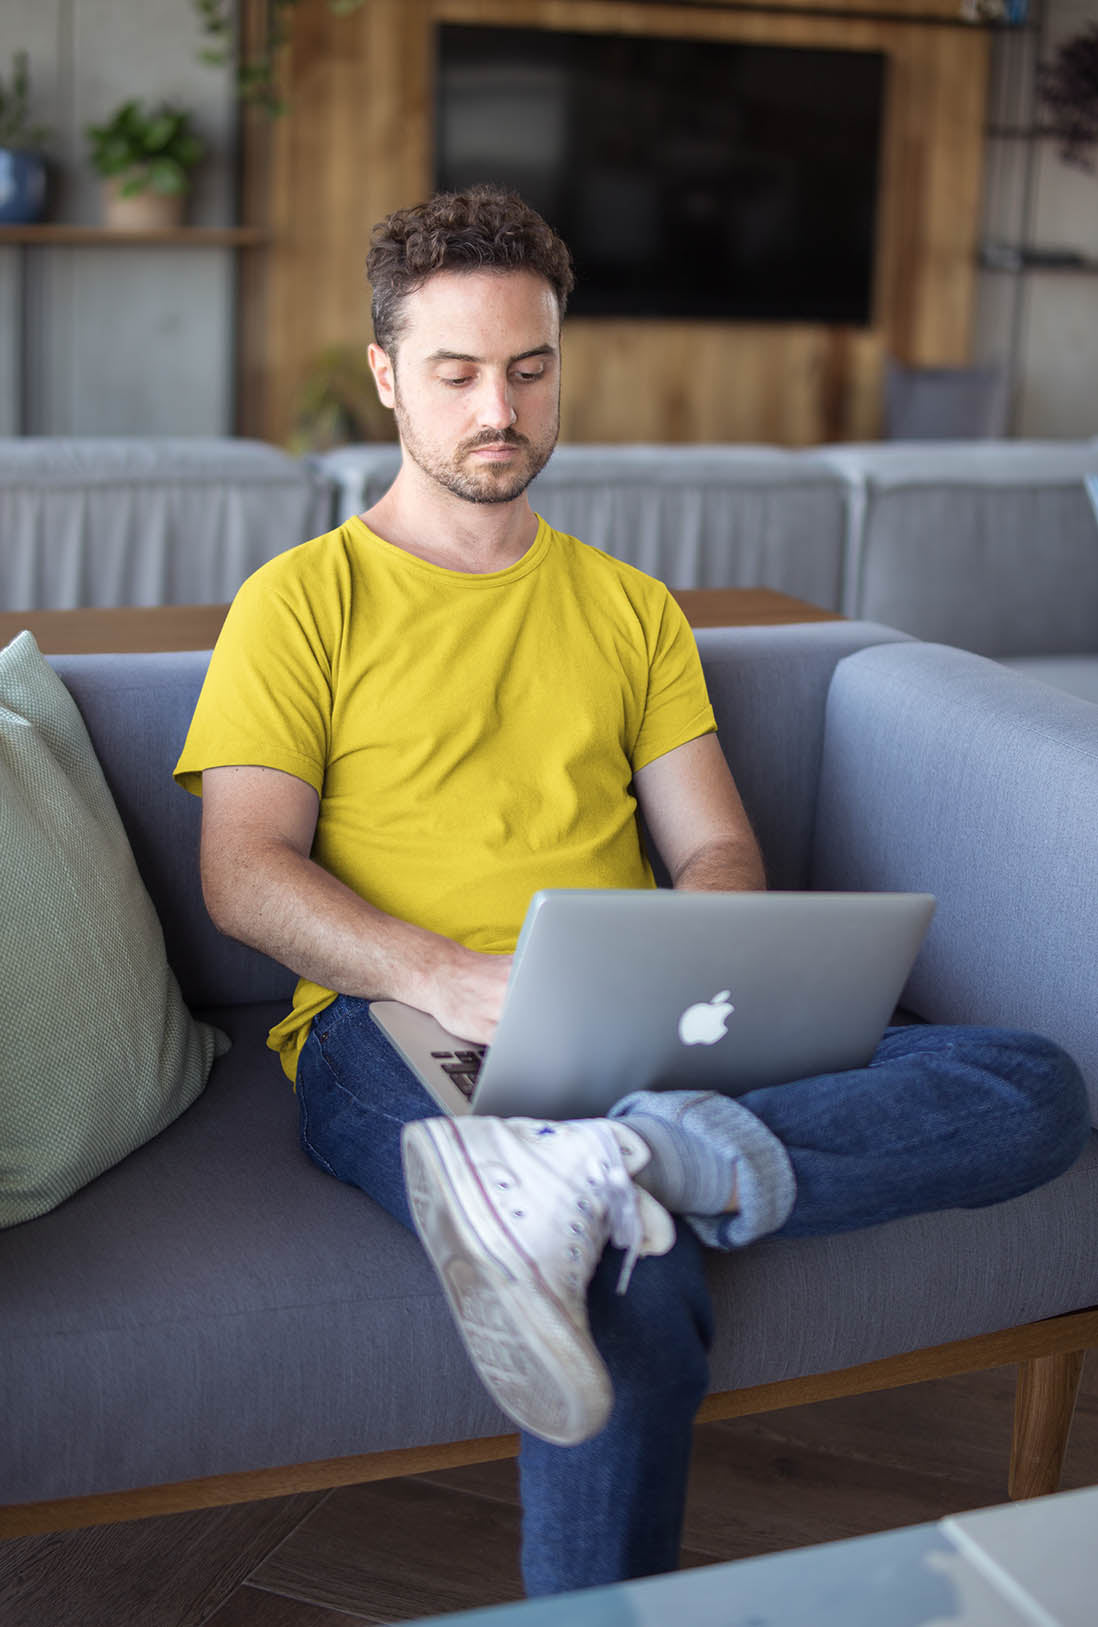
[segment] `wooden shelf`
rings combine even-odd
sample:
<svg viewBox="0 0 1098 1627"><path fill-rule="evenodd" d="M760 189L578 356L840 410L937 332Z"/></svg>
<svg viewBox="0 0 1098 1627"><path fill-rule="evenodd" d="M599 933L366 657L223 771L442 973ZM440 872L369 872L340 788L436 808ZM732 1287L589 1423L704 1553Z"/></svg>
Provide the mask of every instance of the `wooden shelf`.
<svg viewBox="0 0 1098 1627"><path fill-rule="evenodd" d="M0 225L0 244L96 246L124 247L136 244L182 247L238 247L261 246L269 240L269 234L262 229L250 227L185 227L163 230L127 231L69 224L46 224L42 225Z"/></svg>

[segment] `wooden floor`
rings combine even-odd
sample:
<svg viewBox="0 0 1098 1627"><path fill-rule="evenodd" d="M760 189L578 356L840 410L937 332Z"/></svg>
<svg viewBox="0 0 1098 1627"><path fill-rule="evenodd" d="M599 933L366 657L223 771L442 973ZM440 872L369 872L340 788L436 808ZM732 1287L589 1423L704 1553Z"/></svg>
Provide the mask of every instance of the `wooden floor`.
<svg viewBox="0 0 1098 1627"><path fill-rule="evenodd" d="M0 1622L5 1627L352 1627L505 1601L520 1596L516 1557L519 1518L513 1463L507 1462L321 1493L0 1544ZM1012 1405L1012 1372L1001 1370L698 1428L688 1510L683 1564L699 1565L937 1519L947 1513L1003 1502ZM1064 1478L1064 1489L1098 1483L1098 1369L1090 1364L1084 1377Z"/></svg>

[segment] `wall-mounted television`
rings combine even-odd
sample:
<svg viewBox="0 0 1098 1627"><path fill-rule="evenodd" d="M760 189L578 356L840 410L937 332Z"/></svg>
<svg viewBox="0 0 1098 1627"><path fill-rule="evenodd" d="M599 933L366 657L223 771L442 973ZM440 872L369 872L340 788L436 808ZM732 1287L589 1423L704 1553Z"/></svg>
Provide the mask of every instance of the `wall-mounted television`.
<svg viewBox="0 0 1098 1627"><path fill-rule="evenodd" d="M441 23L437 32L436 187L452 191L487 180L513 186L563 235L574 256L578 282L569 310L581 316L714 319L866 325L871 320L879 164L887 60L882 52L767 46L697 39Z"/></svg>

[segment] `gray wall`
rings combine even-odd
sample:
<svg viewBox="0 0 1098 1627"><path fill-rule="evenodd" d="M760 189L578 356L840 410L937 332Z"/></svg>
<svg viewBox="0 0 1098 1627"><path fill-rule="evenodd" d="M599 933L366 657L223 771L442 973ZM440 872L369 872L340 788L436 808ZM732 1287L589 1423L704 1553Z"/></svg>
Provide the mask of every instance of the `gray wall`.
<svg viewBox="0 0 1098 1627"><path fill-rule="evenodd" d="M1074 272L1029 269L1020 275L987 271L980 276L975 345L978 358L1006 363L1012 386L1011 432L1024 437L1083 437L1098 434L1098 271ZM984 237L1007 243L1076 250L1098 264L1098 176L1064 164L1052 139L1037 139L1029 143L1005 134L988 138ZM1030 129L1042 116L1034 96L1035 63L1050 60L1058 44L1098 20L1097 0L1031 0L1031 13L1039 30L997 37L994 52L990 122L993 128Z"/></svg>
<svg viewBox="0 0 1098 1627"><path fill-rule="evenodd" d="M223 434L231 431L232 250L220 248L105 247L0 248L0 434ZM99 121L129 96L182 102L191 109L208 150L189 203L188 224L234 224L235 109L226 71L198 63L199 26L189 0L1 0L4 24L0 37L5 78L15 48L29 51L36 115L51 126L54 194L49 218L91 225L99 223L99 179L88 163L84 126ZM26 326L23 402L19 386L20 306Z"/></svg>

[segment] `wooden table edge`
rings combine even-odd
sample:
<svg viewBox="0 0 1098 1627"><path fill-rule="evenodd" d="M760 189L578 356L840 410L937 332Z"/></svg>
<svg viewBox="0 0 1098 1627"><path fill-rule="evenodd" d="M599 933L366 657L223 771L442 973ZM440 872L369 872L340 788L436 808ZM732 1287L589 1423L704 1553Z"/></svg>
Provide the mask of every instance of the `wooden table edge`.
<svg viewBox="0 0 1098 1627"><path fill-rule="evenodd" d="M229 607L224 604L13 611L0 611L0 648L25 629L31 632L45 654L142 653L212 648ZM773 626L809 621L841 620L838 613L767 587L671 589L695 629L728 626Z"/></svg>

